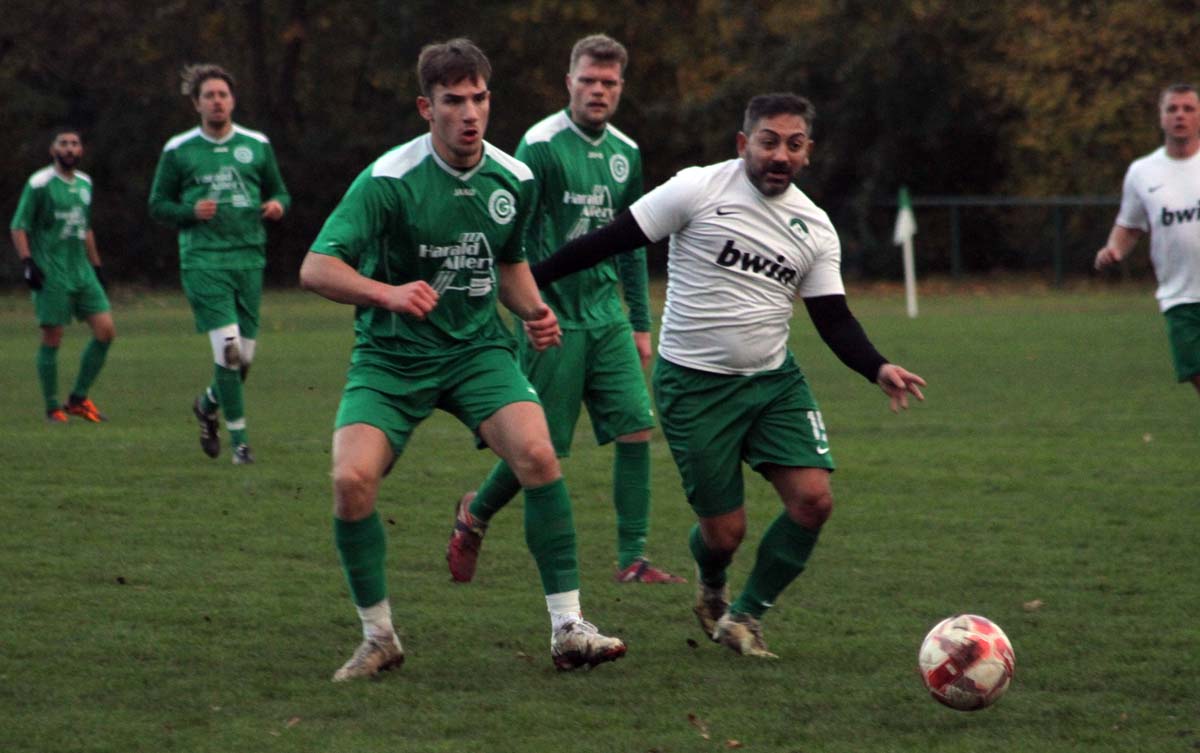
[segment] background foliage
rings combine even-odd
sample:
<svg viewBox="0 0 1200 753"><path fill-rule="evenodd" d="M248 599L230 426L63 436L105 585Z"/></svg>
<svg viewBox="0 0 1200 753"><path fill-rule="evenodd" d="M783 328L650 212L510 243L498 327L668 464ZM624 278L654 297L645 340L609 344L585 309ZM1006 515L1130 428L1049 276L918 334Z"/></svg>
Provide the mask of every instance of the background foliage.
<svg viewBox="0 0 1200 753"><path fill-rule="evenodd" d="M1127 163L1160 143L1154 108L1157 92L1166 82L1200 79L1200 62L1191 53L1200 25L1192 0L967 0L769 2L720 0L494 1L174 0L68 4L17 0L6 3L0 38L0 92L6 128L0 129L0 216L10 218L23 179L46 162L47 128L65 120L87 129L85 168L98 182L95 226L114 278L152 282L174 281L177 255L171 231L148 221L144 205L160 148L168 137L195 125L196 115L178 89L178 70L186 63L209 59L227 65L239 79L237 120L272 137L295 200L293 213L272 235L272 280L291 285L300 257L353 176L380 152L425 130L415 111L415 59L422 44L456 35L472 37L493 59L495 101L488 140L511 151L527 126L566 102L562 79L571 45L581 35L602 30L625 42L632 54L618 125L641 142L651 187L685 166L730 157L743 106L750 94L795 89L818 104L817 155L801 186L831 212L842 233L850 275L894 276L899 266L888 236L892 211L881 206L905 183L915 194L1116 195ZM1035 215L977 216L975 231L989 242L972 245L969 272L1024 268L1046 224ZM1102 243L1113 211L1072 215L1069 228L1086 250ZM944 254L944 233L931 223L924 245L935 268ZM0 279L15 280L15 258L6 253Z"/></svg>

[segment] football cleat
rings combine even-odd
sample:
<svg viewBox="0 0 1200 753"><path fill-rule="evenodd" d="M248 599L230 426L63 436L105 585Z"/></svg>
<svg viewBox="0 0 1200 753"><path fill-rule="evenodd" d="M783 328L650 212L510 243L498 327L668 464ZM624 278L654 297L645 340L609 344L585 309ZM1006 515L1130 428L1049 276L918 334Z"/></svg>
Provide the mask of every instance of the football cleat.
<svg viewBox="0 0 1200 753"><path fill-rule="evenodd" d="M46 421L53 425L64 424L68 423L69 420L67 412L61 407L57 407L46 411Z"/></svg>
<svg viewBox="0 0 1200 753"><path fill-rule="evenodd" d="M551 642L551 655L557 669L561 671L569 671L585 666L591 667L605 662L617 660L626 653L626 646L620 639L600 634L597 627L579 618L567 623L553 632Z"/></svg>
<svg viewBox="0 0 1200 753"><path fill-rule="evenodd" d="M232 462L235 465L242 465L253 464L255 461L251 448L246 444L239 444L233 449Z"/></svg>
<svg viewBox="0 0 1200 753"><path fill-rule="evenodd" d="M705 635L714 642L718 641L715 632L718 621L728 612L730 595L727 584L717 587L708 586L701 581L697 572L697 593L696 600L693 610Z"/></svg>
<svg viewBox="0 0 1200 753"><path fill-rule="evenodd" d="M66 412L90 422L100 423L107 420L105 416L100 412L95 404L89 398L84 398L80 400L70 399L66 407Z"/></svg>
<svg viewBox="0 0 1200 753"><path fill-rule="evenodd" d="M446 557L452 580L456 582L470 582L474 576L483 536L488 524L470 513L469 506L477 493L469 492L462 496L457 504L455 523L447 546Z"/></svg>
<svg viewBox="0 0 1200 753"><path fill-rule="evenodd" d="M738 614L726 612L717 622L713 635L714 640L745 656L774 659L779 657L768 650L763 638L761 621L748 614Z"/></svg>
<svg viewBox="0 0 1200 753"><path fill-rule="evenodd" d="M686 583L686 579L652 566L646 558L638 557L625 569L617 571L613 579L620 583Z"/></svg>
<svg viewBox="0 0 1200 753"><path fill-rule="evenodd" d="M208 414L201 409L201 400L198 396L193 403L193 412L199 424L200 432L200 445L204 453L211 458L219 458L220 450L220 440L218 430L218 418L216 410Z"/></svg>
<svg viewBox="0 0 1200 753"><path fill-rule="evenodd" d="M394 632L391 636L381 636L364 639L352 656L343 666L336 671L332 678L333 682L342 682L359 678L369 678L377 676L381 672L399 668L403 663L405 658L399 638Z"/></svg>

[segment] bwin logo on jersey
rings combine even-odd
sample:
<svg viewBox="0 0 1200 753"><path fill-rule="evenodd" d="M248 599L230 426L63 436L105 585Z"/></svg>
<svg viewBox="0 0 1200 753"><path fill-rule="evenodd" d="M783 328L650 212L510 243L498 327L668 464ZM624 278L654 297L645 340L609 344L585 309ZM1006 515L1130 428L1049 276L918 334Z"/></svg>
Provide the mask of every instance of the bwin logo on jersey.
<svg viewBox="0 0 1200 753"><path fill-rule="evenodd" d="M1164 207L1161 213L1161 223L1164 227L1176 223L1191 222L1196 220L1200 220L1200 206L1179 210L1171 210Z"/></svg>
<svg viewBox="0 0 1200 753"><path fill-rule="evenodd" d="M628 179L630 167L626 156L619 154L614 154L609 161L609 167L613 178L619 183L623 183Z"/></svg>
<svg viewBox="0 0 1200 753"><path fill-rule="evenodd" d="M516 208L514 197L510 192L504 189L496 189L491 195L488 202L488 210L492 220L501 225L509 224L515 216Z"/></svg>
<svg viewBox="0 0 1200 753"><path fill-rule="evenodd" d="M778 281L785 285L789 285L797 278L798 270L787 266L785 257L779 256L772 262L756 254L738 249L734 246L734 242L731 240L726 242L717 258L718 265L729 268L740 268Z"/></svg>

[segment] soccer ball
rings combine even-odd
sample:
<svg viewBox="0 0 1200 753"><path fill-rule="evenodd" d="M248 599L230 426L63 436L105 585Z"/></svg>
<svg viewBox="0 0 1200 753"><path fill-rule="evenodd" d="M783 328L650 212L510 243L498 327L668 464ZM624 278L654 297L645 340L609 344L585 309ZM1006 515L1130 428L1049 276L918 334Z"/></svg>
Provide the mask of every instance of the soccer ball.
<svg viewBox="0 0 1200 753"><path fill-rule="evenodd" d="M994 703L1007 689L1013 676L1015 657L1010 641L998 625L979 615L959 614L941 621L926 636L920 648L918 662L923 682L935 700L953 709L966 711L982 709Z"/></svg>

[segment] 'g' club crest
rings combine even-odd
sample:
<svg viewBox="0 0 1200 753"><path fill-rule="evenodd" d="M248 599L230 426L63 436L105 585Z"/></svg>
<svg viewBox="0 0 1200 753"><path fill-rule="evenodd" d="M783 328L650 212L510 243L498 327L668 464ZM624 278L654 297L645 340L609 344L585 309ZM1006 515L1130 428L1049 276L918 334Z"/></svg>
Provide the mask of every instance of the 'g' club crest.
<svg viewBox="0 0 1200 753"><path fill-rule="evenodd" d="M488 210L492 220L501 225L506 225L515 217L516 207L513 195L505 189L497 189L491 195L488 202Z"/></svg>
<svg viewBox="0 0 1200 753"><path fill-rule="evenodd" d="M239 162L246 164L250 163L253 159L253 151L248 147L244 146L235 147L233 154L234 158Z"/></svg>
<svg viewBox="0 0 1200 753"><path fill-rule="evenodd" d="M628 177L629 173L629 163L626 157L620 154L614 154L609 161L610 172L613 178L619 183L624 183Z"/></svg>

